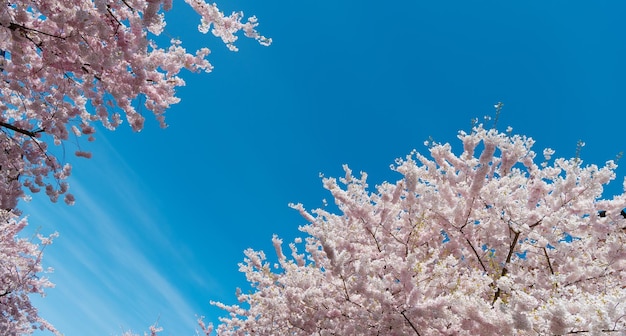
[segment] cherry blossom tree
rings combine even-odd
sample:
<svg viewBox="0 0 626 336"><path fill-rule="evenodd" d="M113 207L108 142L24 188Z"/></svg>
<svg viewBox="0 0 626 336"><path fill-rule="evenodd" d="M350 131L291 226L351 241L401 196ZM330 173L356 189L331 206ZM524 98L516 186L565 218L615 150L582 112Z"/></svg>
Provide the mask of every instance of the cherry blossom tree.
<svg viewBox="0 0 626 336"><path fill-rule="evenodd" d="M44 289L52 286L48 279L40 275L43 271L41 264L42 248L26 239L18 237L18 233L28 224L26 219L17 220L17 216L10 211L0 210L0 334L10 336L18 336L32 333L33 329L49 330L56 333L55 328L39 316L36 309L31 303L29 295L34 294L44 295ZM38 236L41 246L49 245L56 234L48 237Z"/></svg>
<svg viewBox="0 0 626 336"><path fill-rule="evenodd" d="M74 203L74 197L68 193L68 185L63 181L71 172L70 165L63 165L49 150L49 142L59 145L72 137L86 136L93 141L94 122L99 121L107 128L114 129L125 119L135 131L140 131L144 123L143 111L152 112L161 124L165 126L163 115L167 108L179 101L174 90L185 83L178 75L182 69L211 72L212 67L206 58L210 51L206 47L189 54L183 47L181 41L175 39L165 46L159 45L155 38L163 31L166 23L164 13L172 7L172 0L7 0L0 7L0 142L3 146L0 156L0 209L15 209L18 199L24 195L24 188L34 193L43 189L53 202L63 195L66 203ZM265 45L272 43L256 31L257 21L253 16L243 23L243 13L237 12L225 16L217 7L202 0L185 0L200 16L199 31L205 33L210 32L223 41L229 49L236 51L235 42L239 31ZM75 154L82 157L90 157L91 153L78 149ZM51 141L43 141L47 136Z"/></svg>
<svg viewBox="0 0 626 336"><path fill-rule="evenodd" d="M603 186L615 178L616 163L609 161L602 167L582 164L580 159L551 159L554 150L544 149L542 162L537 162L531 138L501 132L478 125L469 133L459 132L464 151L456 155L449 144L429 143L430 158L415 151L391 167L403 177L395 183L383 183L370 192L364 172L357 176L346 166L344 179L324 178L323 183L335 200L338 214L324 208L309 212L300 204L291 205L310 223L299 228L306 236L289 244L289 253L283 252L283 241L275 236L273 240L278 262L271 263L262 251L246 250L246 260L239 266L253 289L248 292L238 291L239 305L215 304L230 313L216 329L220 335L539 335L626 333L626 220L621 213L626 204L625 194L602 200Z"/></svg>
<svg viewBox="0 0 626 336"><path fill-rule="evenodd" d="M154 113L161 126L166 127L163 115L168 108L179 101L175 94L176 88L185 84L179 75L181 70L211 72L212 66L206 58L210 51L206 47L191 53L184 49L180 40L174 39L164 45L157 37L165 28L165 12L172 7L172 0L6 0L0 6L0 280L0 334L5 335L29 334L34 327L55 331L53 327L38 316L29 299L28 294L41 293L52 284L38 275L41 271L41 251L37 246L17 236L27 223L14 217L21 214L17 206L19 199L44 190L50 199L56 202L61 195L68 204L75 203L65 179L71 174L71 166L56 157L52 149L71 140L77 148L74 155L89 158L91 154L80 149L78 137L85 136L93 142L96 122L109 129L116 129L125 118L134 131L142 130L145 112ZM239 32L265 46L272 42L256 32L257 20L253 16L246 20L240 11L225 16L216 5L200 0L184 0L199 16L199 32L211 33L222 40L230 50L237 51L235 44ZM50 238L42 238L42 245L50 243ZM154 334L159 330L152 328L150 332Z"/></svg>

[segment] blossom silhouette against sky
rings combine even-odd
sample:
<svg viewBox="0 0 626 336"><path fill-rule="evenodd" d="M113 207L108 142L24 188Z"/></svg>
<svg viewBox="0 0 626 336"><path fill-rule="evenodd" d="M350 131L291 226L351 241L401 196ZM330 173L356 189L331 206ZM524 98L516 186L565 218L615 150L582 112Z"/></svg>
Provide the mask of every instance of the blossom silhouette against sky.
<svg viewBox="0 0 626 336"><path fill-rule="evenodd" d="M83 141L56 150L72 153L79 148L94 153L90 160L65 155L75 165L69 183L77 205L53 204L42 194L22 206L29 218L31 232L60 232L54 244L46 247L44 264L56 270L49 276L56 285L45 299L34 299L42 315L68 336L121 334L126 330L144 331L155 322L166 329L162 335L192 335L198 314L215 323L224 312L208 304L212 300L235 304L235 288L249 289L237 266L248 246L273 254L272 235L277 233L287 242L300 235L297 227L307 223L287 204L300 201L308 208L320 207L328 196L318 176L341 176L344 162L355 171L367 171L370 185L400 178L388 166L414 149L425 152L424 141L449 142L460 151L457 130L470 130L472 118L494 115L494 103L505 102L497 126L536 139L535 149L554 148L556 157L574 157L578 140L586 142L579 155L585 162L603 164L625 150L626 71L625 4L580 1L532 1L516 2L485 1L479 4L462 1L385 3L362 1L290 3L272 1L220 2L223 11L241 10L260 19L259 30L275 42L268 49L241 38L234 54L218 41L197 33L195 14L175 2L164 35L183 38L190 50L208 45L215 68L211 74L186 74L187 86L180 89L181 102L166 112L167 129L159 129L157 120L146 114L146 128L138 134L123 126L114 133L99 129L94 144ZM626 168L619 167L617 180L608 189L606 197L621 191Z"/></svg>

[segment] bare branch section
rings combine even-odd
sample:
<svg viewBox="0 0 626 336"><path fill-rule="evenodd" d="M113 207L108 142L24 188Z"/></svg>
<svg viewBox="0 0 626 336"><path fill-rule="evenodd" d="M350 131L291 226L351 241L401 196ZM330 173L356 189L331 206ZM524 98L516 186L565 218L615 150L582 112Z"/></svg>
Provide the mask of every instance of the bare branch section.
<svg viewBox="0 0 626 336"><path fill-rule="evenodd" d="M500 277L504 277L508 274L508 270L507 266L511 261L511 259L518 241L520 235L520 231L514 231L514 236L512 240L511 241L508 253L500 275ZM492 300L492 305L497 301L501 294L501 288L498 287L494 295L493 302Z"/></svg>
<svg viewBox="0 0 626 336"><path fill-rule="evenodd" d="M547 253L547 251L545 247L542 247L543 252L547 262L550 272L551 275L554 275L554 270L552 266L552 264L549 257Z"/></svg>
<svg viewBox="0 0 626 336"><path fill-rule="evenodd" d="M421 336L415 325L411 322L405 314L406 311L404 309L401 313L401 314L404 318L406 321L410 326L415 333L416 335Z"/></svg>
<svg viewBox="0 0 626 336"><path fill-rule="evenodd" d="M11 130L18 133L34 138L36 137L38 133L44 132L43 130L31 131L26 130L18 128L10 124L3 122L0 121L0 126Z"/></svg>

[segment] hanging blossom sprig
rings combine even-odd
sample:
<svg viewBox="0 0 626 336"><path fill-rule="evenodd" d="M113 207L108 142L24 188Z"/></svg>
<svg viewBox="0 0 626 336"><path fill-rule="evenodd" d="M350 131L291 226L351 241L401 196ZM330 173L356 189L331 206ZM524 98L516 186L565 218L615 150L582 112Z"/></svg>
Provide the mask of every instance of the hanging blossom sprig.
<svg viewBox="0 0 626 336"><path fill-rule="evenodd" d="M33 192L44 190L53 202L63 195L66 203L73 203L74 199L68 192L68 186L64 181L72 169L50 153L48 142L59 145L73 138L86 136L90 141L94 139L94 122L99 121L107 128L114 129L125 119L135 131L140 131L145 123L142 111L152 112L165 128L164 112L180 99L175 96L176 88L185 84L179 74L182 69L211 72L212 66L207 59L210 50L205 47L191 53L182 47L182 41L174 39L168 46L160 46L153 38L162 32L166 24L164 12L172 7L172 0L76 0L68 1L46 0L7 0L0 8L0 145L0 209L13 209L26 190ZM242 12L225 15L216 5L197 0L186 1L200 16L200 32L210 31L232 50L237 50L234 45L239 31L265 46L272 42L257 32L258 23L254 16L245 20ZM90 153L78 148L75 153L78 157L89 157Z"/></svg>

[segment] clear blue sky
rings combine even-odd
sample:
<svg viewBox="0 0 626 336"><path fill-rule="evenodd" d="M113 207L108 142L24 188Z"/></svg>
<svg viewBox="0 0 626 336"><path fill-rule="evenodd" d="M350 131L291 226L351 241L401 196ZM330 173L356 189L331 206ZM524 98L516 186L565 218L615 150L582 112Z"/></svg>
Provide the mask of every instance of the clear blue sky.
<svg viewBox="0 0 626 336"><path fill-rule="evenodd" d="M196 313L215 323L221 311L208 305L211 299L234 304L236 287L248 288L237 267L246 248L262 249L273 255L271 236L275 233L290 241L305 222L286 204L300 201L308 208L319 207L327 196L317 175L340 176L345 162L355 171L367 171L372 185L400 177L389 170L389 165L415 148L422 151L429 136L458 148L457 130L469 130L471 118L493 115L493 105L499 101L506 103L498 125L537 139L536 150L551 146L558 156L573 157L578 139L586 141L581 157L587 163L602 164L626 149L624 130L626 105L626 4L618 1L464 1L284 1L219 1L223 11L241 10L259 16L261 32L275 41L269 49L242 38L239 53L231 53L216 39L196 33L197 17L176 0L166 32L182 38L189 49L205 46L212 48L211 60L216 69L210 74L185 74L188 85L180 90L182 102L167 112L168 129L160 129L150 115L145 130L136 135L125 125L115 132L99 131L96 143L80 142L81 148L94 152L91 160L67 157L75 165L70 189L78 196L75 207L49 203L44 195L37 195L24 209L30 216L31 230L38 228L44 233L59 231L60 237L45 252L45 264L56 269L50 276L57 285L44 300L36 299L40 312L68 336L121 334L127 328L142 332L157 319L167 335L194 335ZM611 192L619 193L626 169L620 168ZM74 153L77 145L68 143L65 152Z"/></svg>

